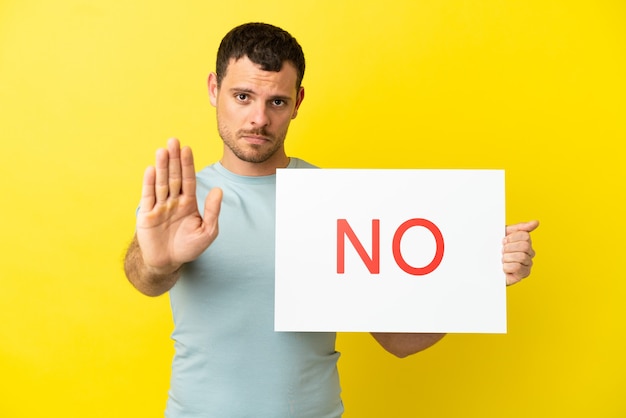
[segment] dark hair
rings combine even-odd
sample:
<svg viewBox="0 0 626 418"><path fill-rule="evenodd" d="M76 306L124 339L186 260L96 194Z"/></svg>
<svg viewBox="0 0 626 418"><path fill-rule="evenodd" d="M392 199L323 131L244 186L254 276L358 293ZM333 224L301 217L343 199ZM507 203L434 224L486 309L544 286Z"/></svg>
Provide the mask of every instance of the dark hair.
<svg viewBox="0 0 626 418"><path fill-rule="evenodd" d="M266 23L247 23L231 29L222 40L217 53L216 71L218 87L222 83L231 59L237 60L246 56L265 71L280 71L285 60L293 64L297 72L296 89L299 90L304 76L305 62L303 51L296 39L283 29Z"/></svg>

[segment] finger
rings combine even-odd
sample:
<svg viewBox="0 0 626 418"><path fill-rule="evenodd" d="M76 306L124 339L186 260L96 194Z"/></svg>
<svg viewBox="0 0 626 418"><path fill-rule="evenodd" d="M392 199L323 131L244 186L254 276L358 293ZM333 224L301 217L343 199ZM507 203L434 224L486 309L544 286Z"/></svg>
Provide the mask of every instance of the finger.
<svg viewBox="0 0 626 418"><path fill-rule="evenodd" d="M218 222L222 198L222 190L219 188L212 188L205 199L204 218L204 224L205 230L208 234L210 236L211 242L218 236L219 230L219 222Z"/></svg>
<svg viewBox="0 0 626 418"><path fill-rule="evenodd" d="M155 168L151 166L147 167L144 173L141 198L140 203L140 212L149 212L154 207L155 203Z"/></svg>
<svg viewBox="0 0 626 418"><path fill-rule="evenodd" d="M210 190L205 200L204 217L204 221L208 223L216 222L219 216L221 204L223 193L221 189L217 187L215 187Z"/></svg>
<svg viewBox="0 0 626 418"><path fill-rule="evenodd" d="M169 194L169 185L168 181L169 175L168 176L169 155L168 151L164 149L158 149L156 155L156 159L155 170L156 174L155 183L155 191L156 203L160 203L164 202L167 198Z"/></svg>
<svg viewBox="0 0 626 418"><path fill-rule="evenodd" d="M524 278L528 276L530 272L532 265L532 261L530 265L526 265L519 263L507 263L503 264L503 270L506 274L510 274L516 277L520 278Z"/></svg>
<svg viewBox="0 0 626 418"><path fill-rule="evenodd" d="M176 198L181 192L181 175L180 144L178 140L173 138L168 141L167 146L169 156L168 167L168 177L169 197Z"/></svg>
<svg viewBox="0 0 626 418"><path fill-rule="evenodd" d="M505 275L506 279L506 285L509 286L519 282L530 275L530 270L531 269L527 268L526 269L517 271L516 273L508 273Z"/></svg>
<svg viewBox="0 0 626 418"><path fill-rule="evenodd" d="M181 151L181 159L182 181L182 194L184 195L195 196L196 190L196 176L192 150L190 147L184 147Z"/></svg>
<svg viewBox="0 0 626 418"><path fill-rule="evenodd" d="M510 265L514 265L516 264L531 267L533 264L533 257L525 253L521 252L516 252L512 253L507 253L503 254L502 258L502 262L504 266L509 265L507 268L510 269L511 267ZM512 271L507 271L510 272Z"/></svg>
<svg viewBox="0 0 626 418"><path fill-rule="evenodd" d="M518 231L532 232L533 231L539 226L539 221L535 220L532 221L519 223L507 226L506 229L506 233L507 237L508 235Z"/></svg>
<svg viewBox="0 0 626 418"><path fill-rule="evenodd" d="M509 234L505 237L505 243L517 242L518 241L524 241L531 242L531 234L525 231L517 231Z"/></svg>
<svg viewBox="0 0 626 418"><path fill-rule="evenodd" d="M521 253L526 254L531 257L535 257L535 252L530 241L528 240L520 240L522 241L509 242L504 245L502 249L503 254L512 253Z"/></svg>
<svg viewBox="0 0 626 418"><path fill-rule="evenodd" d="M529 276L531 271L532 265L532 261L530 265L526 265L519 263L503 263L503 271L505 272L506 280L506 284L509 285L514 284Z"/></svg>

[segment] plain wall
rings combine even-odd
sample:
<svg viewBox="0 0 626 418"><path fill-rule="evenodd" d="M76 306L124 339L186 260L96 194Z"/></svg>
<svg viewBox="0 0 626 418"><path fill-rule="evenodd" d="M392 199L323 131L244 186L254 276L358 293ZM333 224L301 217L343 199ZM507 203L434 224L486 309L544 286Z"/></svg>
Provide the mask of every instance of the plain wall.
<svg viewBox="0 0 626 418"><path fill-rule="evenodd" d="M198 168L214 162L222 154L213 110L208 101L205 77L214 69L215 51L223 35L236 24L261 20L286 28L302 43L307 58L306 97L288 136L288 152L323 167L386 168L497 168L506 170L507 223L538 219L543 223L532 237L538 254L532 278L507 290L509 332L505 335L451 335L427 352L399 361L383 351L368 334L339 334L338 345L346 418L437 416L442 417L626 417L625 277L624 273L626 178L623 143L626 138L626 4L622 1L362 1L205 1L3 0L0 4L1 263L0 280L0 415L8 417L162 417L173 351L168 296L151 299L136 292L123 277L122 258L133 231L143 169L153 162L155 149L173 135L194 149Z"/></svg>

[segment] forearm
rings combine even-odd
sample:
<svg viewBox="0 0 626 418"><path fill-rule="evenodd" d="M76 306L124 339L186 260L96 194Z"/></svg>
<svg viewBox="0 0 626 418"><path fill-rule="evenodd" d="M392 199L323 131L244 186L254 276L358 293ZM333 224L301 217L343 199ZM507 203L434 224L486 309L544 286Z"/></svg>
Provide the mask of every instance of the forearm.
<svg viewBox="0 0 626 418"><path fill-rule="evenodd" d="M398 357L403 358L426 349L430 347L442 339L447 334L441 333L371 333L372 335L384 349Z"/></svg>
<svg viewBox="0 0 626 418"><path fill-rule="evenodd" d="M180 276L181 267L163 271L159 271L150 268L145 264L140 246L135 235L127 251L124 262L124 267L125 273L129 281L142 293L148 296L158 296L170 290L174 285Z"/></svg>

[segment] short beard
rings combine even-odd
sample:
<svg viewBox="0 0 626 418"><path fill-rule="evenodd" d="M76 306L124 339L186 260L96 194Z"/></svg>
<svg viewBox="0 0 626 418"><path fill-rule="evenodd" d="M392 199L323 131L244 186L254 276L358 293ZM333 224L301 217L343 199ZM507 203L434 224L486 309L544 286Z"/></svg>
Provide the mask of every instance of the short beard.
<svg viewBox="0 0 626 418"><path fill-rule="evenodd" d="M262 163L270 159L281 147L284 142L284 137L278 140L267 133L265 129L255 130L239 130L234 135L226 128L222 126L218 120L218 132L224 143L233 153L237 158L245 162L252 163ZM271 147L266 149L259 145L251 144L249 146L252 150L245 150L238 146L236 139L240 138L244 134L260 135L272 139Z"/></svg>

